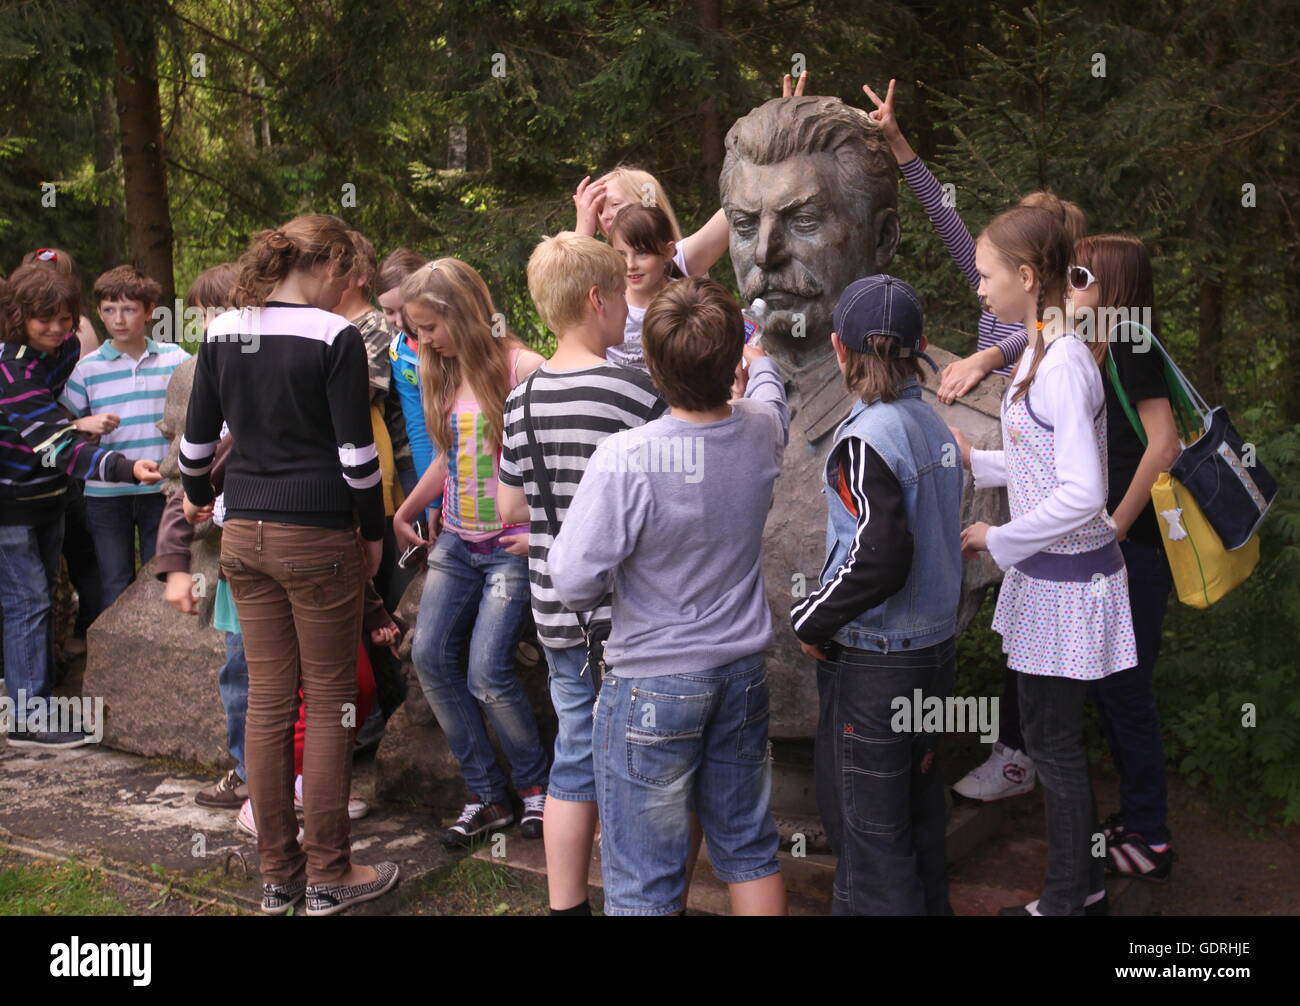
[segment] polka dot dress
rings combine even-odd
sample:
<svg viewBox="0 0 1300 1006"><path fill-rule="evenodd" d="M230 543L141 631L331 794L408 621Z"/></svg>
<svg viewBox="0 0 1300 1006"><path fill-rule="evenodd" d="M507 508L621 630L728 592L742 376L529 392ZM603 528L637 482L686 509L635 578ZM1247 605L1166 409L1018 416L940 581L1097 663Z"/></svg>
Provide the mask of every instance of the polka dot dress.
<svg viewBox="0 0 1300 1006"><path fill-rule="evenodd" d="M1006 570L991 627L1002 635L1008 666L1025 673L1094 680L1137 664L1125 567L1109 575L1098 573L1088 582L1036 579L1013 567ZM1002 428L1011 519L1033 509L1057 488L1054 432L1039 421L1032 410L1032 391L1015 403L1008 402L1015 382L1009 382L1002 408ZM1114 539L1115 532L1103 511L1044 551L1055 554L1079 554L1102 548ZM1106 468L1106 422L1104 406L1093 421L1103 473Z"/></svg>

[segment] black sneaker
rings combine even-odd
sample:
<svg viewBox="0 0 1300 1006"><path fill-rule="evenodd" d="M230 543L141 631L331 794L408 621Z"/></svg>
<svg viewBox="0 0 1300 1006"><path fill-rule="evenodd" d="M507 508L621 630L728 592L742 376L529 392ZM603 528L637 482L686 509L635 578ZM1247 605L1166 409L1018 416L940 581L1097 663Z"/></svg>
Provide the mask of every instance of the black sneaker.
<svg viewBox="0 0 1300 1006"><path fill-rule="evenodd" d="M34 731L29 730L15 731L8 732L6 739L9 746L36 748L51 750L58 749L70 749L97 743L90 735L80 732Z"/></svg>
<svg viewBox="0 0 1300 1006"><path fill-rule="evenodd" d="M1113 813L1102 823L1102 832L1107 843L1116 841L1125 833L1125 827L1122 819L1120 813Z"/></svg>
<svg viewBox="0 0 1300 1006"><path fill-rule="evenodd" d="M543 816L546 798L544 790L538 785L519 793L523 803L524 811L520 821L520 831L523 837L530 839L539 839L543 837Z"/></svg>
<svg viewBox="0 0 1300 1006"><path fill-rule="evenodd" d="M379 898L396 886L400 875L398 865L389 861L374 865L378 875L375 880L365 884L351 885L307 885L306 892L307 903L306 912L307 916L322 916L336 914L354 905Z"/></svg>
<svg viewBox="0 0 1300 1006"><path fill-rule="evenodd" d="M262 902L261 906L264 913L275 915L282 915L286 913L298 902L303 899L307 886L304 878L285 884L263 883Z"/></svg>
<svg viewBox="0 0 1300 1006"><path fill-rule="evenodd" d="M467 847L477 837L494 828L507 827L514 823L514 815L507 806L500 804L487 804L476 802L466 804L456 822L439 837L445 847Z"/></svg>
<svg viewBox="0 0 1300 1006"><path fill-rule="evenodd" d="M1109 915L1109 905L1107 893L1103 891L1097 900L1085 902L1084 913L1085 917L1100 917ZM1028 905L1018 905L1001 908L996 914L1000 917L1032 916ZM1037 906L1038 903L1036 899L1031 905Z"/></svg>
<svg viewBox="0 0 1300 1006"><path fill-rule="evenodd" d="M1138 833L1125 831L1107 841L1106 871L1113 875L1134 877L1156 883L1166 883L1171 875L1174 852L1170 847L1161 852L1153 851L1144 838Z"/></svg>

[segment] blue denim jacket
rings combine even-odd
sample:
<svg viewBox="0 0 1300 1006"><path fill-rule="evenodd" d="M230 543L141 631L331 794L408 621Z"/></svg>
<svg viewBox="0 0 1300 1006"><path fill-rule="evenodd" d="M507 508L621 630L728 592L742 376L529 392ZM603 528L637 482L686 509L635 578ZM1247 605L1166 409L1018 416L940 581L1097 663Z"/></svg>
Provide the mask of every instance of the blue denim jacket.
<svg viewBox="0 0 1300 1006"><path fill-rule="evenodd" d="M901 484L908 526L914 541L912 568L903 587L882 603L866 611L841 628L832 638L843 645L882 652L919 649L944 641L955 634L962 575L960 547L960 506L964 478L960 455L950 431L921 396L921 386L913 379L893 402L857 403L837 430L823 474L828 505L827 558L822 580L846 558L855 536L857 521L835 490L838 479L835 461L841 444L850 437L862 438L884 461Z"/></svg>

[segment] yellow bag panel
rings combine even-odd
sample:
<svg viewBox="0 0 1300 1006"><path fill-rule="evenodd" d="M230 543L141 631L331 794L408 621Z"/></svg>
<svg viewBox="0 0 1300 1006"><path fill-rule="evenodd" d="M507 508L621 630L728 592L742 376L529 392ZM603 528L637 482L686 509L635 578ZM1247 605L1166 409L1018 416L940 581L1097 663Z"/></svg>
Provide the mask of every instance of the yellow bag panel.
<svg viewBox="0 0 1300 1006"><path fill-rule="evenodd" d="M1251 574L1259 559L1259 540L1257 535L1239 549L1228 552L1194 500L1178 480L1163 472L1152 487L1152 498L1179 600L1196 608L1207 608L1241 583Z"/></svg>

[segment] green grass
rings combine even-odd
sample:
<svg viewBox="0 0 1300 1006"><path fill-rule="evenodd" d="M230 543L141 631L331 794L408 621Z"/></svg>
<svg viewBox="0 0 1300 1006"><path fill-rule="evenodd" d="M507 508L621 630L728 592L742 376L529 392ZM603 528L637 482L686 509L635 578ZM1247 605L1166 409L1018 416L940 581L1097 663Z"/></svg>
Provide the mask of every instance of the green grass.
<svg viewBox="0 0 1300 1006"><path fill-rule="evenodd" d="M75 862L55 863L34 862L29 864L10 856L0 855L0 915L17 916L56 916L123 915L132 914L131 910L110 887L99 871Z"/></svg>
<svg viewBox="0 0 1300 1006"><path fill-rule="evenodd" d="M420 893L412 907L419 914L496 915L534 915L547 913L547 897L545 880L502 866L466 856L450 866L425 876L420 883Z"/></svg>

